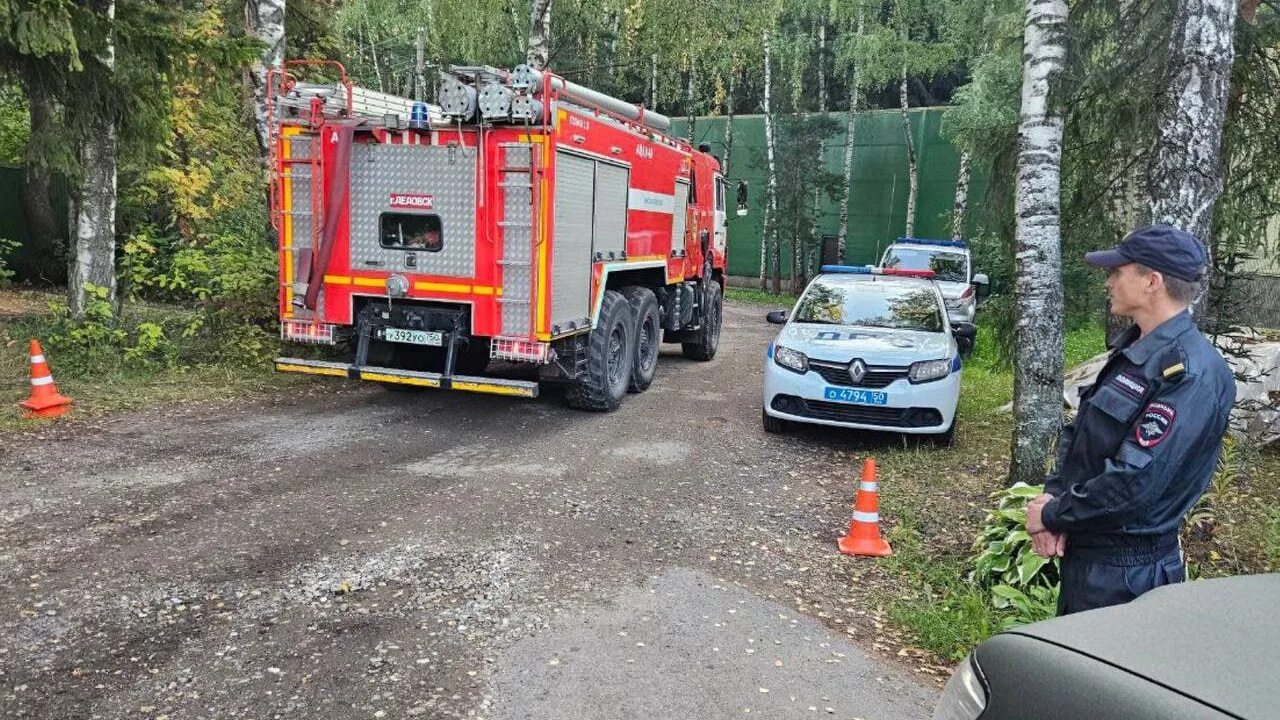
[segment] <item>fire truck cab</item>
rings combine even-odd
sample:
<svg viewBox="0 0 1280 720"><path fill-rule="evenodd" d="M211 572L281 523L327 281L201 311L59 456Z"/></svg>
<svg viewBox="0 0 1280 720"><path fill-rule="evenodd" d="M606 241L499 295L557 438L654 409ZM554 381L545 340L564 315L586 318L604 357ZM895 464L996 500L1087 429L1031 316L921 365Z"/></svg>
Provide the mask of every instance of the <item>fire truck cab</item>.
<svg viewBox="0 0 1280 720"><path fill-rule="evenodd" d="M341 362L278 357L277 370L356 378L395 387L428 387L535 397L542 382L564 383L569 405L588 410L613 410L627 392L643 392L654 379L660 343L679 343L685 357L710 361L719 344L726 253L726 185L716 158L664 133L671 123L662 116L524 65L511 72L488 67L453 67L442 75L437 106L354 88L336 63L327 82L305 83L299 77L309 64L295 61L268 79L273 130L273 217L279 236L281 333L287 341L342 345L348 354Z"/></svg>

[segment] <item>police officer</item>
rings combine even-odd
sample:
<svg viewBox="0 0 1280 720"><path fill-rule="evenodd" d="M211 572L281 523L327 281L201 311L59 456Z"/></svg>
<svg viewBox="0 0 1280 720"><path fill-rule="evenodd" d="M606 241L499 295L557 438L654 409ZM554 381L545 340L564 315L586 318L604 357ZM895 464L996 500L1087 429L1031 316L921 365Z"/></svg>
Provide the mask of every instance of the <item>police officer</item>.
<svg viewBox="0 0 1280 720"><path fill-rule="evenodd" d="M1027 505L1027 527L1037 553L1062 556L1058 615L1125 603L1155 587L1183 581L1185 573L1178 535L1184 517L1205 491L1214 471L1235 396L1234 378L1224 359L1196 327L1187 309L1195 298L1207 257L1196 237L1170 226L1155 225L1132 231L1116 249L1086 253L1086 262L1106 270L1112 313L1132 318L1134 324L1110 343L1111 355L1093 385L1083 390L1075 422L1065 426L1060 439L1056 473L1046 478L1045 493Z"/></svg>

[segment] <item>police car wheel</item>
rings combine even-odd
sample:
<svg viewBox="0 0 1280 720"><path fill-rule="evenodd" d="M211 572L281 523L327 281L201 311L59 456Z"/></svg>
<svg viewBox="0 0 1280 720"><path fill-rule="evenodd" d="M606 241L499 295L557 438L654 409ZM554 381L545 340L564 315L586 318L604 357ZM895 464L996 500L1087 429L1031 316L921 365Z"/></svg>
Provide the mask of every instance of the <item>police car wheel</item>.
<svg viewBox="0 0 1280 720"><path fill-rule="evenodd" d="M635 352L635 318L630 305L620 292L607 289L603 297L597 326L590 333L587 340L587 370L568 389L565 396L566 404L577 409L606 412L617 409L626 392L630 380Z"/></svg>
<svg viewBox="0 0 1280 720"><path fill-rule="evenodd" d="M952 447L954 443L958 420L953 420L951 427L946 432L936 435L929 436L933 444L938 447Z"/></svg>
<svg viewBox="0 0 1280 720"><path fill-rule="evenodd" d="M771 434L779 434L785 432L788 424L787 421L779 418L771 417L762 407L762 422L765 432Z"/></svg>
<svg viewBox="0 0 1280 720"><path fill-rule="evenodd" d="M623 289L622 293L626 297L636 316L635 339L636 350L631 377L628 387L629 392L643 392L651 385L656 373L659 351L662 340L662 331L658 305L655 295L649 288L631 286Z"/></svg>

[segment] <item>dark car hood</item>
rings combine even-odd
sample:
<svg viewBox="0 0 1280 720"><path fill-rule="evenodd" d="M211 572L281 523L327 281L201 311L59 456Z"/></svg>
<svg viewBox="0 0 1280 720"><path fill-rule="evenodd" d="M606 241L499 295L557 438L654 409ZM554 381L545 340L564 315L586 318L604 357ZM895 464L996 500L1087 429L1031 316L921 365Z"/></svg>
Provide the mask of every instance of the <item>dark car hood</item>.
<svg viewBox="0 0 1280 720"><path fill-rule="evenodd" d="M1043 640L1094 657L1242 718L1280 718L1280 573L1198 581L1155 589L1129 604L1086 612L1020 627L1010 632Z"/></svg>

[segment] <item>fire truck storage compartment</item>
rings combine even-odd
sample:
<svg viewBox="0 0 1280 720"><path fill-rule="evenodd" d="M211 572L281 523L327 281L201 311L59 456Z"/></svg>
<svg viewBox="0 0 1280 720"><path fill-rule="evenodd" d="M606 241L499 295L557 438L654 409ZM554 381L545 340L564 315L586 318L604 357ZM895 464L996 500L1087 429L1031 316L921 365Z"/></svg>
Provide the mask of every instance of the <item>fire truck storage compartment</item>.
<svg viewBox="0 0 1280 720"><path fill-rule="evenodd" d="M559 150L556 157L556 178L554 198L554 230L551 286L552 294L551 328L554 335L589 327L590 287L593 257L603 260L621 260L625 255L626 221L630 168Z"/></svg>
<svg viewBox="0 0 1280 720"><path fill-rule="evenodd" d="M476 181L477 153L473 147L357 143L352 147L350 201L351 269L356 270L406 271L430 275L471 278L475 272L476 220ZM385 214L437 216L439 233L439 251L407 249L383 242L383 218Z"/></svg>

